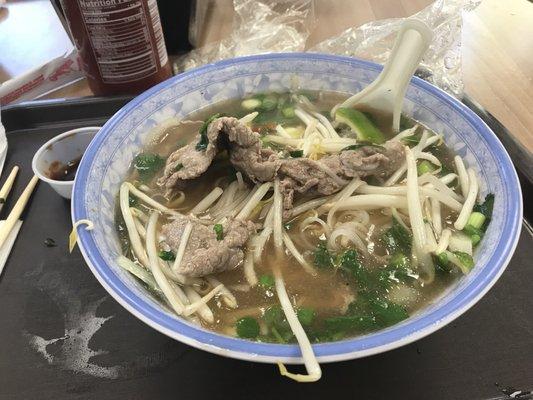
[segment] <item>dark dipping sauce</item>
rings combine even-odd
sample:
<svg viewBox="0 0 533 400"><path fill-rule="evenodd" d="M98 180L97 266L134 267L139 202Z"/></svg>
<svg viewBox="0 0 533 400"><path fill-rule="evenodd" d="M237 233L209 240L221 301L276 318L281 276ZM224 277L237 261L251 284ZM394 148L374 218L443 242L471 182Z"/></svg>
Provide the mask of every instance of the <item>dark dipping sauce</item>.
<svg viewBox="0 0 533 400"><path fill-rule="evenodd" d="M62 181L70 181L74 180L77 169L81 160L81 156L77 158L72 160L65 164L61 163L60 161L56 161L52 162L46 174L48 178L55 180Z"/></svg>

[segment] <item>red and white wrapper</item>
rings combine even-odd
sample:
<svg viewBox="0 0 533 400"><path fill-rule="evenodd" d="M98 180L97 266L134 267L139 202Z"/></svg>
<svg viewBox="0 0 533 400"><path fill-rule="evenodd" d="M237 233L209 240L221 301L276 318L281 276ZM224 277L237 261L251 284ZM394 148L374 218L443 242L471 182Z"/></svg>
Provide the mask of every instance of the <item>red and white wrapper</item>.
<svg viewBox="0 0 533 400"><path fill-rule="evenodd" d="M51 60L47 63L9 80L0 85L0 105L6 105L35 99L78 80L84 76L81 66L81 61L75 48L61 56Z"/></svg>

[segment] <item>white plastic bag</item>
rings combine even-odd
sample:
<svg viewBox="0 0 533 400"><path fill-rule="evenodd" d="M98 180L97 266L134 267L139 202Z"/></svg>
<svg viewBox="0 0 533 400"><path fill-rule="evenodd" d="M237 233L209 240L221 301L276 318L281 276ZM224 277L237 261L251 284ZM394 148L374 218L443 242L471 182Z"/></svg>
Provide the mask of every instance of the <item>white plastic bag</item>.
<svg viewBox="0 0 533 400"><path fill-rule="evenodd" d="M228 37L218 42L208 44L189 53L178 62L177 67L181 71L196 67L208 63L228 58L256 54L276 52L291 52L304 51L306 42L314 22L314 15L313 0L233 0L235 15L233 24L234 28Z"/></svg>
<svg viewBox="0 0 533 400"><path fill-rule="evenodd" d="M234 29L227 38L192 51L177 63L180 71L218 60L239 56L272 52L287 52L302 51L306 49L306 42L315 22L313 0L233 0L235 12ZM461 46L462 12L474 9L482 0L437 0L413 16L425 22L434 31L434 40L423 59L417 75L458 97L462 97L463 87L461 65ZM398 30L405 18L396 18L370 22L359 27L350 28L337 36L326 40L308 49L308 51L352 56L384 63L389 56Z"/></svg>
<svg viewBox="0 0 533 400"><path fill-rule="evenodd" d="M482 0L437 0L419 12L411 16L424 22L433 30L434 36L433 41L423 58L416 75L439 87L457 97L461 97L463 92L461 51L462 12L474 9ZM388 58L392 49L397 32L405 18L396 18L369 22L357 28L349 28L338 36L324 41L313 47L309 51L352 56L375 61L383 64Z"/></svg>

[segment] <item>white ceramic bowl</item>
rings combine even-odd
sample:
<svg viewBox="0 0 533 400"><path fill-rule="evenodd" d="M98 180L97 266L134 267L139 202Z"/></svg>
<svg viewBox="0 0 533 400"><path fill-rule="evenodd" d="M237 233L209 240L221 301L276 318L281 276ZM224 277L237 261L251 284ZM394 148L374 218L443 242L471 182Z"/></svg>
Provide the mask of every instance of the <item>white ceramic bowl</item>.
<svg viewBox="0 0 533 400"><path fill-rule="evenodd" d="M115 201L121 183L128 173L132 159L150 139L150 130L170 117L181 118L198 109L223 100L239 98L251 93L288 90L297 78L302 89L356 93L374 80L382 68L376 64L351 58L317 54L269 54L222 61L181 74L158 85L137 97L111 118L97 135L85 153L78 171L73 194L72 220L91 219L96 227L90 231L78 229L80 249L93 273L110 294L128 310L147 324L171 337L204 350L227 356L253 361L298 363L302 362L298 346L255 342L227 336L204 329L175 315L150 296L137 281L115 263L120 247L114 224ZM475 255L475 268L451 287L438 299L416 314L398 324L380 331L340 341L312 345L320 362L345 360L382 352L411 342L439 329L466 311L485 294L503 272L515 248L520 232L522 213L522 199L516 172L504 148L491 130L470 109L439 89L417 78L413 78L406 93L403 112L445 136L446 143L475 170L480 180L480 194L495 193L495 203L492 221Z"/></svg>
<svg viewBox="0 0 533 400"><path fill-rule="evenodd" d="M58 161L63 164L67 163L82 156L91 141L101 127L84 127L67 131L51 139L47 142L37 151L32 160L32 169L39 179L47 183L61 196L70 200L72 193L72 189L74 185L74 180L64 181L52 179L48 177L47 173L52 163Z"/></svg>

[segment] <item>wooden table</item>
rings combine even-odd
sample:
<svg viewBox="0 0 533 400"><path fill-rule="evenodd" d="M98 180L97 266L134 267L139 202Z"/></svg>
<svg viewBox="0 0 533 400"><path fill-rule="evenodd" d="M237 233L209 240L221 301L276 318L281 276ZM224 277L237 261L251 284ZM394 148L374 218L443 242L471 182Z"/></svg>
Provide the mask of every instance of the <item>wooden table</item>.
<svg viewBox="0 0 533 400"><path fill-rule="evenodd" d="M465 14L463 32L463 70L466 93L476 100L504 124L510 131L528 150L533 152L533 4L526 0L484 0L476 10ZM0 13L0 45L0 82L58 55L69 43L61 24L48 0L8 1L7 10ZM352 26L358 26L371 20L411 15L432 2L430 0L315 0L317 23L308 41L311 46ZM231 0L217 0L211 8L199 36L199 43L204 44L225 36L231 30L233 13ZM81 81L54 93L51 97L76 97L92 95L85 81ZM26 29L31 22L32 30Z"/></svg>

